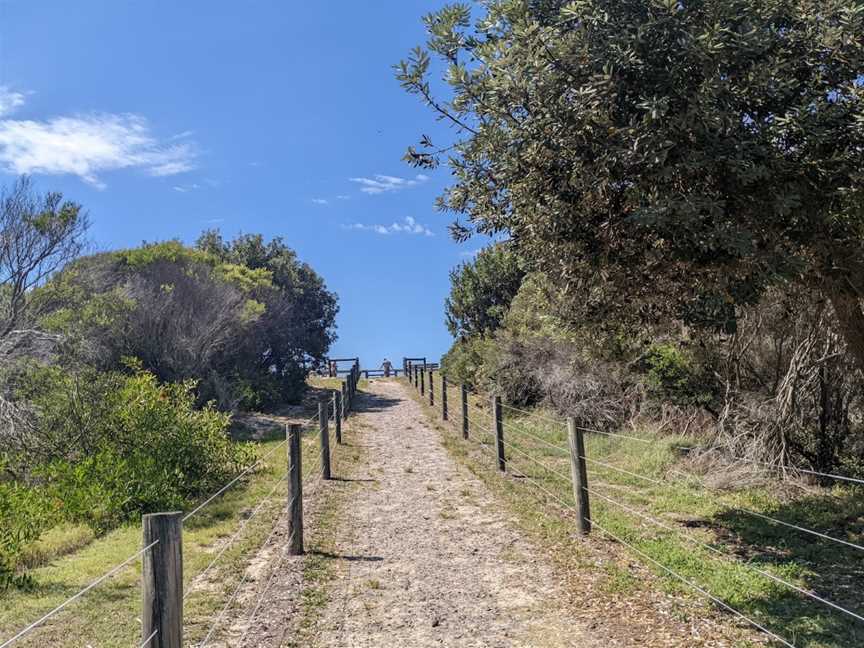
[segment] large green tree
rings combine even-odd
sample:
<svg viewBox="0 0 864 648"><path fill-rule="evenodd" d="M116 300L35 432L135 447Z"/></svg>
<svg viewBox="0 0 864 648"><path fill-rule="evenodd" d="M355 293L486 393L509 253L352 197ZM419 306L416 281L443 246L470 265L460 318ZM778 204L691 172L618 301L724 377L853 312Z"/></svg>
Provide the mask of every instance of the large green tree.
<svg viewBox="0 0 864 648"><path fill-rule="evenodd" d="M445 303L446 321L450 333L455 337L468 337L492 333L499 327L521 285L525 274L517 256L508 245L498 243L482 249L473 261L462 264L450 272L451 290Z"/></svg>
<svg viewBox="0 0 864 648"><path fill-rule="evenodd" d="M445 153L455 178L439 204L463 217L452 228L457 237L506 231L532 266L543 271L586 312L608 316L628 309L648 318L680 318L691 324L734 330L738 306L754 303L767 287L793 281L816 288L831 302L838 325L860 368L864 368L864 206L862 184L864 177L864 4L859 0L491 0L475 7L454 4L424 18L430 39L397 67L398 79L457 129L456 141L437 148L427 137L406 156L416 166L434 167ZM444 64L449 89L438 98L428 80L434 58Z"/></svg>
<svg viewBox="0 0 864 648"><path fill-rule="evenodd" d="M308 364L322 361L335 338L335 318L338 312L337 296L328 290L322 278L307 264L299 261L295 252L278 237L268 241L258 234L241 235L230 241L225 241L217 230L203 232L197 243L198 248L225 263L267 274L272 282L269 288L255 293L256 298L264 304L266 315L253 322L249 335L235 342L245 361L236 365L236 369L261 396L258 405L271 406L297 397L302 389Z"/></svg>

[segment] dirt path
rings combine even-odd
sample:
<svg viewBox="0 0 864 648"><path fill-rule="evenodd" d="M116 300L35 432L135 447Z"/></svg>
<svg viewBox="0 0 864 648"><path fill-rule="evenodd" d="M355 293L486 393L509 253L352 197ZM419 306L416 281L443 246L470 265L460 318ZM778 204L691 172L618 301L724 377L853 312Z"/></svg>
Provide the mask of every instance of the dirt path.
<svg viewBox="0 0 864 648"><path fill-rule="evenodd" d="M440 443L439 434L427 426L420 406L410 399L401 383L377 380L361 398L357 442L364 445L366 461L352 466L352 474L339 476L356 484L344 519L340 522L335 544L337 568L326 605L313 632L320 647L534 647L597 646L557 603L561 599L552 569L543 561L538 550L520 536L511 520L480 480L455 463Z"/></svg>

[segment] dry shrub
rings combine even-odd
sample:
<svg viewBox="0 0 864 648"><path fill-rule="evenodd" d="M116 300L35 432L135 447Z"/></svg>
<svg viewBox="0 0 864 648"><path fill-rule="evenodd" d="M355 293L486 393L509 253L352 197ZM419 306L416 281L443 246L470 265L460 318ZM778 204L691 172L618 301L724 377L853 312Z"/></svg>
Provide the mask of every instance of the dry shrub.
<svg viewBox="0 0 864 648"><path fill-rule="evenodd" d="M631 379L618 364L582 358L575 345L548 338L531 338L527 340L517 340L511 337L499 336L500 343L494 375L496 389L512 403L533 404L543 402L561 414L574 417L579 425L607 430L620 428L638 412L644 399L644 385Z"/></svg>
<svg viewBox="0 0 864 648"><path fill-rule="evenodd" d="M717 421L714 447L724 450L728 455L783 468L797 466L821 471L844 470L857 473L861 469L856 460L864 443L864 378L856 368L843 340L831 323L836 319L816 294L771 295L757 308L742 316L739 332L730 343L726 373L726 393L724 406Z"/></svg>

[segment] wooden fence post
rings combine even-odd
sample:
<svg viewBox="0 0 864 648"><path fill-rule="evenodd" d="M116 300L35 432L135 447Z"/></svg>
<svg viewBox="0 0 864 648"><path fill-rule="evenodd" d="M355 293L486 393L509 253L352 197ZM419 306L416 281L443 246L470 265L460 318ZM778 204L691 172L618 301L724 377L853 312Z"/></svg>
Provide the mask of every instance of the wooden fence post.
<svg viewBox="0 0 864 648"><path fill-rule="evenodd" d="M405 370L405 376L407 377L410 384L413 384L413 369L411 361L406 361Z"/></svg>
<svg viewBox="0 0 864 648"><path fill-rule="evenodd" d="M442 395L441 401L442 403L442 419L447 422L448 419L448 405L447 382L446 377L441 373Z"/></svg>
<svg viewBox="0 0 864 648"><path fill-rule="evenodd" d="M425 365L423 369L423 370L420 371L420 392L421 396L426 394L425 393Z"/></svg>
<svg viewBox="0 0 864 648"><path fill-rule="evenodd" d="M571 471L572 487L578 515L578 531L585 536L591 532L591 522L586 463L585 458L583 431L577 426L574 417L568 417L567 421Z"/></svg>
<svg viewBox="0 0 864 648"><path fill-rule="evenodd" d="M414 366L414 380L413 385L414 383L415 389L419 389L419 366Z"/></svg>
<svg viewBox="0 0 864 648"><path fill-rule="evenodd" d="M342 444L342 432L341 397L341 392L335 391L332 398L333 402L334 421L335 429L335 436L337 444Z"/></svg>
<svg viewBox="0 0 864 648"><path fill-rule="evenodd" d="M468 390L466 384L461 384L461 398L462 420L462 434L464 439L468 439L469 435L468 401Z"/></svg>
<svg viewBox="0 0 864 648"><path fill-rule="evenodd" d="M434 376L433 371L431 368L428 373L429 383L429 403L430 407L434 407Z"/></svg>
<svg viewBox="0 0 864 648"><path fill-rule="evenodd" d="M157 543L143 554L142 587L142 640L149 640L148 645L153 648L183 648L183 601L182 512L145 514L142 518L143 538L144 547Z"/></svg>
<svg viewBox="0 0 864 648"><path fill-rule="evenodd" d="M322 479L329 480L331 476L329 437L327 405L325 400L320 400L318 404L319 430L321 457L321 463Z"/></svg>
<svg viewBox="0 0 864 648"><path fill-rule="evenodd" d="M495 427L495 442L498 465L499 470L506 471L506 463L504 443L502 414L501 403L501 398L495 395L492 399L492 405Z"/></svg>
<svg viewBox="0 0 864 648"><path fill-rule="evenodd" d="M347 404L347 386L345 381L342 381L341 386L341 411L343 420L347 417L348 413Z"/></svg>
<svg viewBox="0 0 864 648"><path fill-rule="evenodd" d="M302 425L298 424L291 424L288 429L288 492L289 524L288 528L289 538L289 555L300 555L304 553L303 521L302 465L301 452Z"/></svg>

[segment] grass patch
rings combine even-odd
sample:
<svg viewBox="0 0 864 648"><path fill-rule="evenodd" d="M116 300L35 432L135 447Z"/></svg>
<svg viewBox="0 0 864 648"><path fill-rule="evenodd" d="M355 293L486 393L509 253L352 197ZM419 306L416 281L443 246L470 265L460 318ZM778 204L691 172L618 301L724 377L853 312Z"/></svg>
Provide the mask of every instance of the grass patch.
<svg viewBox="0 0 864 648"><path fill-rule="evenodd" d="M212 503L184 525L184 584L187 590L256 506L272 491L272 499L246 527L234 545L225 552L203 583L195 582L184 608L186 637L192 642L202 639L212 619L221 608L241 577L248 559L262 542L285 505L285 451L276 450L264 465ZM118 528L99 538L94 538L73 527L59 528L47 533L31 550L30 559L36 567L30 570L35 586L27 591L9 590L0 597L0 643L139 550L142 536L139 524ZM123 571L86 594L14 645L38 647L49 646L60 648L87 645L127 648L140 642L140 598L141 562L139 558ZM318 442L308 431L303 441L306 457L314 457ZM256 449L261 457L281 442L272 440L256 444ZM304 466L304 474L318 469L308 461Z"/></svg>
<svg viewBox="0 0 864 648"><path fill-rule="evenodd" d="M676 446L685 440L628 431L629 436L645 436L647 443L585 433L586 457L607 465L588 463L592 516L601 526L801 648L833 648L864 644L864 625L755 571L761 570L861 614L860 594L864 588L864 553L768 522L741 509L746 509L864 545L864 501L859 490L837 488L795 498L763 487L724 491L705 488L698 474L690 473ZM451 387L448 396L451 423L443 440L453 455L505 497L524 525L544 541L578 554L579 547L568 540L574 533L572 520L549 512L558 509L530 480L566 502L573 502L565 424L554 423L555 415L541 412L529 416L504 409L505 446L508 459L508 479L501 479L495 468L493 422L486 399L469 398L470 444L461 439L461 403L458 389ZM607 591L626 594L648 586L614 564L600 566ZM656 572L660 586L669 592L694 597L692 590L633 553L633 560ZM428 395L421 397L410 389L432 419L440 421L440 406L428 407ZM601 495L672 527L663 529L605 499ZM721 556L697 543L718 549ZM436 385L436 401L440 394L440 383ZM586 563L585 568L598 570L597 566Z"/></svg>

